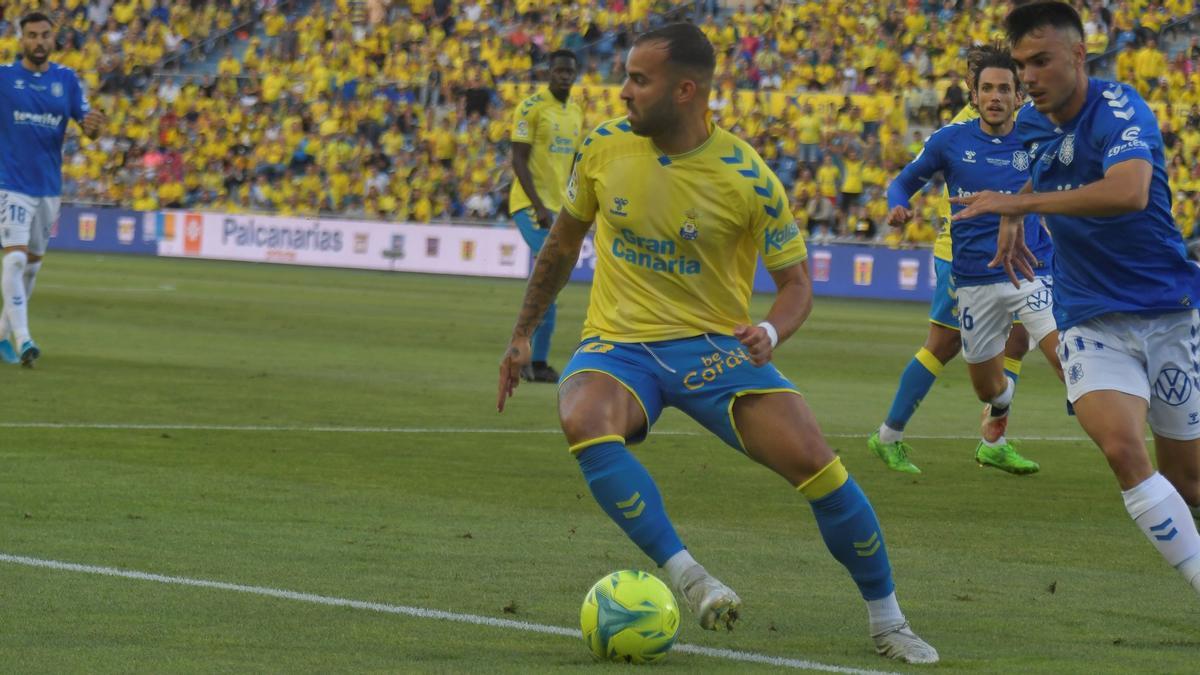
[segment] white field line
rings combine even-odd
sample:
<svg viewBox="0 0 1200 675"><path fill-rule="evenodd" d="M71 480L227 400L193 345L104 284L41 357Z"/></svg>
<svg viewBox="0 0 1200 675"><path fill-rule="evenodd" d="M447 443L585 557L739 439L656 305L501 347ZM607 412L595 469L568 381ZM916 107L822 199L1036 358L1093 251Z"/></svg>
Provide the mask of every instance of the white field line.
<svg viewBox="0 0 1200 675"><path fill-rule="evenodd" d="M170 292L176 291L176 286L169 284L163 284L156 287L114 287L92 286L82 286L63 284L43 283L39 283L38 286L45 289L67 289L80 292L117 293L147 293Z"/></svg>
<svg viewBox="0 0 1200 675"><path fill-rule="evenodd" d="M165 424L148 423L0 422L0 429L112 430L213 431L241 432L336 433L378 434L482 434L513 435L540 434L557 435L563 433L558 429L476 428L442 427L398 427L271 425ZM1019 440L1050 442L1081 442L1089 440L1082 436L1022 436L1016 436ZM926 440L978 440L978 435L928 435L906 434L905 439ZM709 432L681 430L653 430L651 436L711 436ZM824 433L826 438L866 439L870 431L862 433Z"/></svg>
<svg viewBox="0 0 1200 675"><path fill-rule="evenodd" d="M363 601L305 593L281 589L165 575L107 567L86 565L0 553L0 562L38 568L98 575L167 584L236 592L315 604L401 615L424 619L443 620L511 630L580 638L580 631L570 628L476 615L456 613L417 607ZM676 644L673 651L720 659L804 670L839 673L876 675L884 672L849 668L809 661L734 650L712 648L686 644Z"/></svg>

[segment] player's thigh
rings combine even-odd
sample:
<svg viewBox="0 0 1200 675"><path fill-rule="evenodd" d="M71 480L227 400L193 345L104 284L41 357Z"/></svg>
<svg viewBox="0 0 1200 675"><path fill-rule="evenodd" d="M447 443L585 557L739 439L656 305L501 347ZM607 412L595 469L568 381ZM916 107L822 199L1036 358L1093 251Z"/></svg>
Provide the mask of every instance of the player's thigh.
<svg viewBox="0 0 1200 675"><path fill-rule="evenodd" d="M1018 321L1014 321L1010 331L1009 337L1005 346L1005 357L1021 360L1027 354L1031 347L1029 334L1022 323Z"/></svg>
<svg viewBox="0 0 1200 675"><path fill-rule="evenodd" d="M580 345L564 369L559 388L559 412L560 422L569 444L574 445L606 436L620 436L631 444L642 442L662 411L662 397L650 365L640 358L635 345L620 344L589 340Z"/></svg>
<svg viewBox="0 0 1200 675"><path fill-rule="evenodd" d="M549 234L549 230L539 227L536 212L531 206L516 212L513 216L513 220L522 236L534 255L539 252Z"/></svg>
<svg viewBox="0 0 1200 675"><path fill-rule="evenodd" d="M794 486L799 486L834 460L834 454L825 441L814 415L801 396L793 391L760 394L746 394L735 398L732 412L733 422L748 456L774 471Z"/></svg>
<svg viewBox="0 0 1200 675"><path fill-rule="evenodd" d="M6 249L17 247L30 247L31 231L34 224L37 200L24 194L11 191L0 190L0 241Z"/></svg>
<svg viewBox="0 0 1200 675"><path fill-rule="evenodd" d="M654 350L675 373L669 376L674 385L665 387L667 404L676 406L731 446L773 469L797 485L824 467L834 457L822 439L814 418L793 383L783 376L773 364L755 367L738 341L730 336L709 335L698 339L682 341Z"/></svg>
<svg viewBox="0 0 1200 675"><path fill-rule="evenodd" d="M1065 377L1068 401L1073 404L1077 419L1088 436L1099 446L1123 489L1133 487L1153 473L1143 437L1150 403L1150 390L1144 358L1126 317L1110 315L1091 320L1063 331L1060 339L1058 355Z"/></svg>
<svg viewBox="0 0 1200 675"><path fill-rule="evenodd" d="M964 360L969 364L983 364L1004 353L1005 346L1012 324L1012 312L1005 288L1009 284L989 284L976 286L968 286L957 288L960 330Z"/></svg>
<svg viewBox="0 0 1200 675"><path fill-rule="evenodd" d="M934 265L936 282L933 297L931 301L929 319L931 323L956 332L960 327L958 318L957 297L953 281L951 262L935 258Z"/></svg>
<svg viewBox="0 0 1200 675"><path fill-rule="evenodd" d="M1193 311L1175 312L1145 318L1141 328L1146 359L1146 374L1150 389L1149 424L1156 435L1180 441L1193 441L1200 438L1200 313Z"/></svg>
<svg viewBox="0 0 1200 675"><path fill-rule="evenodd" d="M35 262L47 253L52 230L59 217L61 201L59 197L39 197L34 200L33 219L30 228L30 234L28 247L31 261Z"/></svg>

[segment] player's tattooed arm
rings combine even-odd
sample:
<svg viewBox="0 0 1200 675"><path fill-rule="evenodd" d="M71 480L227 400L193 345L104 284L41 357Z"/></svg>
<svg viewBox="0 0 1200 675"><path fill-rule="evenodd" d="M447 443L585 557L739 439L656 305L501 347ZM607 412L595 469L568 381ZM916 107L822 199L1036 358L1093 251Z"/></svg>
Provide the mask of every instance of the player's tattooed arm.
<svg viewBox="0 0 1200 675"><path fill-rule="evenodd" d="M498 384L497 411L503 412L507 399L512 396L520 381L520 371L531 359L530 337L549 306L568 280L578 258L581 246L590 224L577 220L564 211L559 214L536 261L512 337L500 363Z"/></svg>
<svg viewBox="0 0 1200 675"><path fill-rule="evenodd" d="M538 256L526 290L523 303L513 333L513 338L529 338L537 327L547 309L567 282L577 261L582 243L590 224L579 221L563 211L559 215Z"/></svg>

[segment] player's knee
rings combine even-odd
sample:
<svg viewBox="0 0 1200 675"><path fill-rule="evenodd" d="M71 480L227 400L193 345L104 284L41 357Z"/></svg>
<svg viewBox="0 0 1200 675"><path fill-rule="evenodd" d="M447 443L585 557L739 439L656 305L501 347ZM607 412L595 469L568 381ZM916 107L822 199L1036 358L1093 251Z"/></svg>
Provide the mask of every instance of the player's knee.
<svg viewBox="0 0 1200 675"><path fill-rule="evenodd" d="M961 337L958 331L946 329L932 331L925 345L926 349L943 365L955 358L961 350Z"/></svg>
<svg viewBox="0 0 1200 675"><path fill-rule="evenodd" d="M983 378L979 380L972 380L972 384L975 392L980 401L987 403L992 401L1002 394L1006 391L1007 383L1002 375L1000 378Z"/></svg>

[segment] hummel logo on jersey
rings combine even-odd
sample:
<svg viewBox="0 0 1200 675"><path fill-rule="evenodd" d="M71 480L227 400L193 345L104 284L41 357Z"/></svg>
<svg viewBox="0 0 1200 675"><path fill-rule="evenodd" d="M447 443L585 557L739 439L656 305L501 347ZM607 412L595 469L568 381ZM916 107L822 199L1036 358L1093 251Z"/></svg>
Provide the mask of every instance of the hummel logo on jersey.
<svg viewBox="0 0 1200 675"><path fill-rule="evenodd" d="M25 87L25 83L23 79L17 79L14 83L14 88L22 91Z"/></svg>
<svg viewBox="0 0 1200 675"><path fill-rule="evenodd" d="M629 200L621 197L613 197L614 207L610 209L610 213L617 216L628 216L629 214L624 209L629 205Z"/></svg>
<svg viewBox="0 0 1200 675"><path fill-rule="evenodd" d="M1171 406L1177 406L1181 405L1189 400L1192 392L1192 385L1188 374L1178 368L1163 368L1156 380L1154 386L1154 395Z"/></svg>
<svg viewBox="0 0 1200 675"><path fill-rule="evenodd" d="M1129 103L1129 99L1127 95L1122 95L1119 87L1117 87L1102 92L1102 96L1107 99L1107 105L1112 108L1117 108L1111 111L1114 116L1126 120L1131 119L1134 114L1134 109L1131 107L1126 107Z"/></svg>
<svg viewBox="0 0 1200 675"><path fill-rule="evenodd" d="M964 152L963 161L969 163L974 163L976 162L975 158L976 152L974 151L968 150Z"/></svg>

